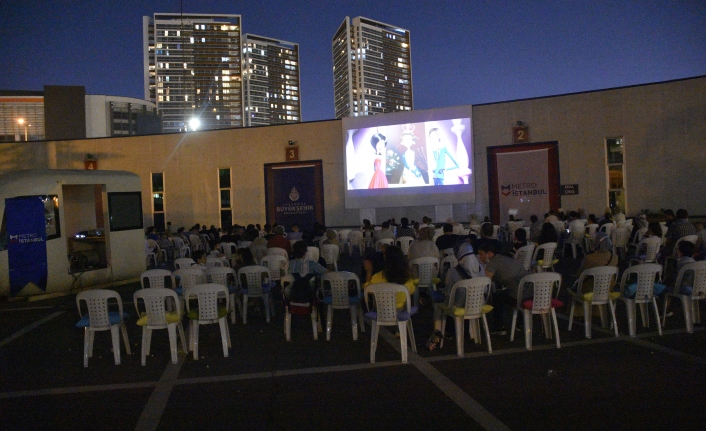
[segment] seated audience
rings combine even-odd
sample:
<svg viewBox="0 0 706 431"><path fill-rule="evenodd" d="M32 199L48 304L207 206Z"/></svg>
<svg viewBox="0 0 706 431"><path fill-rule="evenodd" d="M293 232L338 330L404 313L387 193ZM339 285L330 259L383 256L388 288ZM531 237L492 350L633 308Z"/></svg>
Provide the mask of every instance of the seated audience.
<svg viewBox="0 0 706 431"><path fill-rule="evenodd" d="M407 289L410 295L414 295L415 285L412 279L406 258L399 247L391 245L385 248L384 257L384 262L382 271L374 274L370 277L370 281L365 283L364 287L377 283L389 282L404 285ZM396 299L396 307L399 309L405 308L406 298L404 294L398 293Z"/></svg>

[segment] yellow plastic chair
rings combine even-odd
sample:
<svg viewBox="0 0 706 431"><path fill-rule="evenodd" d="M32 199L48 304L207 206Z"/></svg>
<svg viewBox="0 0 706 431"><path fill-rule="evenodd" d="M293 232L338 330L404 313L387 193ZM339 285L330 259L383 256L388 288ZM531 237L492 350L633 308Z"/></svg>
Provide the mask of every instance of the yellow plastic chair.
<svg viewBox="0 0 706 431"><path fill-rule="evenodd" d="M171 360L174 365L178 362L177 351L177 329L181 339L184 352L188 353L183 327L181 322L182 316L181 301L174 290L165 288L151 288L136 291L133 296L135 309L138 315L137 325L142 327L142 337L141 360L142 367L146 365L146 358L150 353L152 331L156 329L167 329L170 343ZM138 307L141 299L143 303L144 312ZM170 308L177 311L168 311Z"/></svg>
<svg viewBox="0 0 706 431"><path fill-rule="evenodd" d="M490 289L491 279L487 277L476 277L471 279L461 280L455 283L448 298L448 303L439 306L442 317L441 328L442 336L441 347L443 347L447 316L454 318L456 336L457 352L457 356L463 357L464 353L464 321L469 320L469 333L477 345L481 343L479 320L482 320L484 325L486 338L488 343L488 353L492 353L492 347L487 320L485 315L493 309L493 307L485 304L486 294ZM465 290L465 307L455 307L454 300L458 290Z"/></svg>

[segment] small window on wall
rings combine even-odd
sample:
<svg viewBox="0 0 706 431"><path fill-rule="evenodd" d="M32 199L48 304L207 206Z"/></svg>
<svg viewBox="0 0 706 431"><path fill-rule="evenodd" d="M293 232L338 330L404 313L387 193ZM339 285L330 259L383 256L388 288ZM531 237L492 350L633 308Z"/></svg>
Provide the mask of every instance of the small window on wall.
<svg viewBox="0 0 706 431"><path fill-rule="evenodd" d="M152 206L153 224L157 232L163 232L166 230L164 197L164 188L163 173L152 173Z"/></svg>
<svg viewBox="0 0 706 431"><path fill-rule="evenodd" d="M606 163L607 191L608 205L614 214L622 212L627 213L626 202L627 202L626 195L625 169L624 158L624 145L622 136L615 138L606 138Z"/></svg>
<svg viewBox="0 0 706 431"><path fill-rule="evenodd" d="M230 168L220 168L218 171L220 210L220 220L222 229L226 229L232 226L232 218L231 173Z"/></svg>

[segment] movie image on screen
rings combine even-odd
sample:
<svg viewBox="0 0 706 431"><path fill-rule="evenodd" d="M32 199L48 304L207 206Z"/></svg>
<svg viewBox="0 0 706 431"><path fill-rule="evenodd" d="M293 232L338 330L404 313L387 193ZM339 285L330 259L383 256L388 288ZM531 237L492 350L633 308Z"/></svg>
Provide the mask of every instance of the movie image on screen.
<svg viewBox="0 0 706 431"><path fill-rule="evenodd" d="M344 122L346 160L345 164L347 193L346 208L357 208L399 205L405 206L473 202L473 169L470 114L463 112L446 112L426 116L433 118L428 120L422 115L420 119L426 121L417 121L409 115L388 115L388 124L379 124L382 116L375 116L378 124L356 128L347 128ZM359 117L357 122L363 123L365 119ZM365 199L382 197L386 200ZM458 117L448 116L453 114L462 114ZM412 121L396 123L405 119ZM433 114L433 110L425 112Z"/></svg>

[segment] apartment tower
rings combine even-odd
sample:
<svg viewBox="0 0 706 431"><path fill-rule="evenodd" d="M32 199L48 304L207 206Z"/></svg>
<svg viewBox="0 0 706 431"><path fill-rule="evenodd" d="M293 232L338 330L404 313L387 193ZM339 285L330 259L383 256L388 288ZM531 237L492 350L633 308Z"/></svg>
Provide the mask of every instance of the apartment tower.
<svg viewBox="0 0 706 431"><path fill-rule="evenodd" d="M362 17L350 18L346 17L332 40L335 114L336 118L412 110L413 102L410 34L408 30Z"/></svg>
<svg viewBox="0 0 706 431"><path fill-rule="evenodd" d="M164 133L177 132L194 129L217 129L243 126L241 24L241 15L157 13L151 17L143 16L144 77L145 99L154 102L162 115Z"/></svg>
<svg viewBox="0 0 706 431"><path fill-rule="evenodd" d="M245 114L244 123L245 127L253 126L301 122L299 50L298 44L250 34L245 34L243 44L243 101Z"/></svg>

